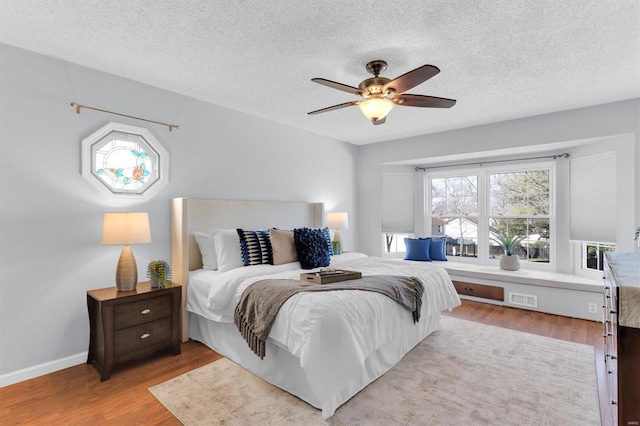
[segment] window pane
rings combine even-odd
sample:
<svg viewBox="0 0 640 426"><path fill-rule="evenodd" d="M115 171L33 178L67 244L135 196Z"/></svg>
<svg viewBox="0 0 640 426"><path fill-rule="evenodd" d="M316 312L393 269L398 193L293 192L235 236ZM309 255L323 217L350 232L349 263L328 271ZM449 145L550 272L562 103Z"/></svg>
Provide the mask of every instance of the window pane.
<svg viewBox="0 0 640 426"><path fill-rule="evenodd" d="M156 172L157 155L144 139L136 135L132 135L128 140L120 134L118 139L109 134L107 138L103 138L96 146L94 157L96 176L115 192L143 192L145 185L149 186L157 180Z"/></svg>
<svg viewBox="0 0 640 426"><path fill-rule="evenodd" d="M598 270L602 271L604 267L604 253L617 250L615 244L594 243L582 243L583 250L582 251L582 259L583 269L588 269L598 271Z"/></svg>
<svg viewBox="0 0 640 426"><path fill-rule="evenodd" d="M477 229L477 218L472 218L459 217L455 218L442 218L443 227L443 231L440 235L446 235L446 256L477 257L477 244L478 240ZM433 229L433 221L432 226Z"/></svg>
<svg viewBox="0 0 640 426"><path fill-rule="evenodd" d="M535 171L490 174L490 213L494 215L549 215L549 170L537 170Z"/></svg>
<svg viewBox="0 0 640 426"><path fill-rule="evenodd" d="M432 200L431 211L437 215L477 215L477 176L472 175L470 176L462 176L432 179L431 200Z"/></svg>
<svg viewBox="0 0 640 426"><path fill-rule="evenodd" d="M534 262L549 263L549 253L550 249L549 238L550 234L549 223L549 219L515 218L508 219L502 218L490 218L490 234L489 255L491 259L497 259L504 251L496 241L500 236L517 237L521 239L520 243L515 252L521 260Z"/></svg>
<svg viewBox="0 0 640 426"><path fill-rule="evenodd" d="M406 247L404 242L404 238L414 238L414 234L407 234L387 233L383 233L384 249L386 253L406 253Z"/></svg>

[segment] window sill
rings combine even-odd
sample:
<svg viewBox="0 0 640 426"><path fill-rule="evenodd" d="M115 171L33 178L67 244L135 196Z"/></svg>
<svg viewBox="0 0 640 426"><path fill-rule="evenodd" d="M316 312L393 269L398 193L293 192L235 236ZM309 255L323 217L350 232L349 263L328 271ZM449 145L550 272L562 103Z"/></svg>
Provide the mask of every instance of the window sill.
<svg viewBox="0 0 640 426"><path fill-rule="evenodd" d="M516 271L505 271L496 266L478 265L460 262L456 262L448 261L441 264L451 276L478 278L489 280L529 285L533 285L556 288L594 292L601 292L603 284L602 279L591 279L571 274L523 269Z"/></svg>

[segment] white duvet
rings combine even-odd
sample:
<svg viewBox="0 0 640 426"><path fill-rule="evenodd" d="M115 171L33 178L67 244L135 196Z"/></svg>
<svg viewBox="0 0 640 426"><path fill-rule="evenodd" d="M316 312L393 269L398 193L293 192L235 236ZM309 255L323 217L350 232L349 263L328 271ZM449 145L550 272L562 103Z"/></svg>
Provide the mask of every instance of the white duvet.
<svg viewBox="0 0 640 426"><path fill-rule="evenodd" d="M295 294L283 305L277 316L268 338L297 357L319 401L326 401L354 376L361 373L367 357L379 348L395 339L399 333L406 333L408 338L417 335L421 323L414 325L411 313L384 295L368 291L352 290ZM243 291L254 282L268 278L299 279L300 273L311 271L299 269L298 262L278 266L264 265L245 267L222 273L207 271L195 271L191 274L187 309L213 320L223 322L233 322L233 313ZM460 300L445 269L435 263L400 261L351 253L333 257L331 267L360 271L364 275L396 275L415 276L423 282L425 289L421 315L425 318L436 312L454 308L460 304ZM206 301L202 299L206 292ZM196 294L202 295L196 300Z"/></svg>

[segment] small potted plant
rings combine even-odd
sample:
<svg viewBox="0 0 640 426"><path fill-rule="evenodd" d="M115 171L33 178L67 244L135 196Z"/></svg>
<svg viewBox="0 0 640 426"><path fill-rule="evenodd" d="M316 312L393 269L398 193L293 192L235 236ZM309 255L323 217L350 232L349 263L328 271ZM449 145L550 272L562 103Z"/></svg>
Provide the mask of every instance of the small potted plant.
<svg viewBox="0 0 640 426"><path fill-rule="evenodd" d="M166 261L160 260L152 260L148 265L147 272L147 276L151 281L151 288L163 288L167 286L167 281L171 279L171 271L170 267Z"/></svg>
<svg viewBox="0 0 640 426"><path fill-rule="evenodd" d="M520 269L519 257L515 252L524 238L517 236L511 236L499 234L496 234L496 238L492 237L491 240L495 242L503 249L504 253L500 258L500 268L504 270L516 271Z"/></svg>

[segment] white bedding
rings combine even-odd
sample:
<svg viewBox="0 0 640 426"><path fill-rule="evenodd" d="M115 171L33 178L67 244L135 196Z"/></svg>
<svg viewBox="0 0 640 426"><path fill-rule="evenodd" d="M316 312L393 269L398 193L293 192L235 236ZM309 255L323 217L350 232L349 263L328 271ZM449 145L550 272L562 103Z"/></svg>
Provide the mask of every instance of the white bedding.
<svg viewBox="0 0 640 426"><path fill-rule="evenodd" d="M323 410L323 417L330 417L342 401L336 402L336 395L344 394L344 388L364 374L368 358L382 347L397 361L429 333L430 316L439 316L442 310L451 309L460 304L460 300L446 271L439 264L422 262L404 262L365 256L354 252L332 257L332 267L361 271L363 275L402 275L419 277L425 286L421 323L414 325L411 314L394 301L378 293L357 290L296 294L283 305L270 331L269 340L297 358L315 397L309 402ZM223 323L232 323L235 307L244 289L256 281L267 278L298 279L300 273L310 271L301 269L298 262L278 266L264 265L244 267L221 273L213 271L198 270L190 273L187 306L189 311L211 320ZM268 349L265 359L269 357Z"/></svg>

